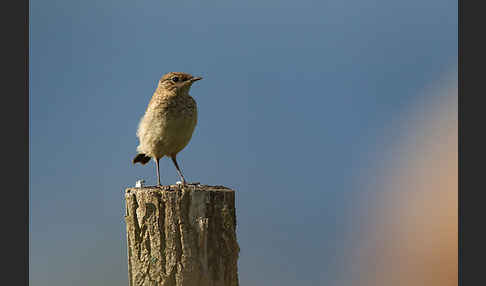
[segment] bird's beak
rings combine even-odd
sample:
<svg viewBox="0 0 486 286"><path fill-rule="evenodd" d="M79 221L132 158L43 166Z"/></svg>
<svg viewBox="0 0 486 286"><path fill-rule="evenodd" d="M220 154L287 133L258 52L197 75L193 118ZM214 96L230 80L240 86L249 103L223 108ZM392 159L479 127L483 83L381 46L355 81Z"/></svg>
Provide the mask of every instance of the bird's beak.
<svg viewBox="0 0 486 286"><path fill-rule="evenodd" d="M202 79L202 77L194 77L190 79L191 83Z"/></svg>

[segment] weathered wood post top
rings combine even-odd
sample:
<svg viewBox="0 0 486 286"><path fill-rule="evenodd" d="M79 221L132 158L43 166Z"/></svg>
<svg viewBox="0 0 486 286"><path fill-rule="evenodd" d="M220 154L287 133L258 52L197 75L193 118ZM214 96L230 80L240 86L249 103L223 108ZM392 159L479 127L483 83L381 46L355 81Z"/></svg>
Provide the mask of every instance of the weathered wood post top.
<svg viewBox="0 0 486 286"><path fill-rule="evenodd" d="M126 207L125 219L126 223L128 256L129 285L192 286L234 286L238 285L237 263L239 252L236 234L235 191L222 186L192 185L172 185L159 187L142 187L128 188L125 193Z"/></svg>

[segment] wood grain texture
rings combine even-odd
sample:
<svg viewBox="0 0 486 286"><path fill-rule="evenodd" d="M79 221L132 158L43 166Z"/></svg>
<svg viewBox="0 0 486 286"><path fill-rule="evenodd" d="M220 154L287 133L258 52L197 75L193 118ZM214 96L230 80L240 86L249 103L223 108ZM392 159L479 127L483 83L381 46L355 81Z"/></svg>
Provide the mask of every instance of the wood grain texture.
<svg viewBox="0 0 486 286"><path fill-rule="evenodd" d="M149 285L172 286L238 286L237 264L239 249L236 237L235 191L221 186L190 185L182 186L174 185L162 187L127 188L125 193L126 207L125 222L126 220L129 282L129 286Z"/></svg>

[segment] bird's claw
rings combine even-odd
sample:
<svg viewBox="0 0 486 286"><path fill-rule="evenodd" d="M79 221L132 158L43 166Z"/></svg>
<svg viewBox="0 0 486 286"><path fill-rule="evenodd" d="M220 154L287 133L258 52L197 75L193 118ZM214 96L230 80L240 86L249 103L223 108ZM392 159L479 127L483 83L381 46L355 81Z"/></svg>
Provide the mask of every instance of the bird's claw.
<svg viewBox="0 0 486 286"><path fill-rule="evenodd" d="M180 182L182 181L177 181L176 184L179 185L183 185L181 186L188 185L196 185L194 186L200 185L200 182L196 182L188 183L184 181Z"/></svg>

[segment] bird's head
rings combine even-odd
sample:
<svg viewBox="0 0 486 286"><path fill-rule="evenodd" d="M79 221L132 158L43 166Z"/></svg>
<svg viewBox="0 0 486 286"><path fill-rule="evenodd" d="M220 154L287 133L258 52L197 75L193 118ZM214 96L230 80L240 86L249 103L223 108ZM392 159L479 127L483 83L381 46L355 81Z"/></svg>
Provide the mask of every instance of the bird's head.
<svg viewBox="0 0 486 286"><path fill-rule="evenodd" d="M159 82L158 89L171 92L182 93L188 92L193 83L197 81L202 79L202 77L195 77L189 74L180 72L171 72L166 74L161 78Z"/></svg>

